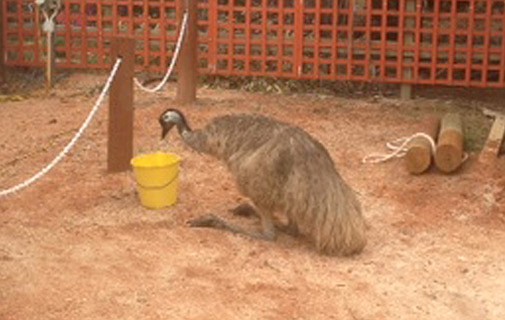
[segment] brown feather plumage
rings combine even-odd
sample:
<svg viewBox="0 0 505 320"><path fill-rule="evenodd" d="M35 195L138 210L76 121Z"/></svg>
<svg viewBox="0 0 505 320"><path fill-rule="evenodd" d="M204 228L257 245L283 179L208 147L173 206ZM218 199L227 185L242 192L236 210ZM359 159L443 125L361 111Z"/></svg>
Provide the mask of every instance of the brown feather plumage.
<svg viewBox="0 0 505 320"><path fill-rule="evenodd" d="M267 117L256 115L227 115L215 118L202 129L192 131L187 124L181 112L182 121L177 125L180 133L186 144L196 151L211 155L225 162L236 179L239 190L254 203L262 219L268 226L274 212L284 213L292 226L296 227L298 231L312 239L318 251L328 255L351 255L361 252L366 245L365 226L361 206L354 192L337 171L333 161L323 145L300 128Z"/></svg>

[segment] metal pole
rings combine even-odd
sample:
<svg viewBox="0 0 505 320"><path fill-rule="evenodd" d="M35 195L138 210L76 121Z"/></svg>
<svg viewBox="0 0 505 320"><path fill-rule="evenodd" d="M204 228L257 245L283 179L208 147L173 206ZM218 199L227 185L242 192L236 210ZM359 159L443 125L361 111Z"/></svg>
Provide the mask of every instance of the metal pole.
<svg viewBox="0 0 505 320"><path fill-rule="evenodd" d="M111 56L111 63L114 64L119 57L123 60L114 81L111 86L109 100L108 152L108 172L122 172L130 169L130 161L133 156L133 121L134 117L133 100L134 54L134 48L135 42L133 38L123 37L116 37L112 39Z"/></svg>
<svg viewBox="0 0 505 320"><path fill-rule="evenodd" d="M179 104L188 104L194 102L196 99L196 95L198 76L197 65L198 67L197 54L198 47L197 44L197 0L178 0L177 18L178 24L181 28L182 17L187 6L189 16L186 37L182 46L177 67L177 86L176 99Z"/></svg>

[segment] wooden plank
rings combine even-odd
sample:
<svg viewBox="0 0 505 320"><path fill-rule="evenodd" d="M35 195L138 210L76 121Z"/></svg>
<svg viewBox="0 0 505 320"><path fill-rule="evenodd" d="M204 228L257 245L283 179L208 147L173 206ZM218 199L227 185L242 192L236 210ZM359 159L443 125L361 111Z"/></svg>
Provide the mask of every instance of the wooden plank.
<svg viewBox="0 0 505 320"><path fill-rule="evenodd" d="M478 162L486 168L488 168L491 166L495 166L499 156L504 143L505 135L505 115L496 113L495 119L494 121L483 149L479 155Z"/></svg>
<svg viewBox="0 0 505 320"><path fill-rule="evenodd" d="M135 42L133 38L123 37L115 37L112 42L111 53L111 63L114 65L118 57L122 58L122 63L111 86L109 100L108 152L108 172L122 172L130 169L130 161L133 156L133 122L134 118L133 99L134 54L134 48Z"/></svg>
<svg viewBox="0 0 505 320"><path fill-rule="evenodd" d="M490 152L496 156L498 156L500 152L503 142L505 134L505 116L499 116L495 118L492 126L485 145L485 151Z"/></svg>

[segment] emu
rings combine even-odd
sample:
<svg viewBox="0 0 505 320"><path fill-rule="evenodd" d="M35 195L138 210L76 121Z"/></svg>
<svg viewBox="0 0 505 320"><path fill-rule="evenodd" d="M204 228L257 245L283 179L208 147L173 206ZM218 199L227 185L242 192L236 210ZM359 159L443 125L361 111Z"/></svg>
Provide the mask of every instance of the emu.
<svg viewBox="0 0 505 320"><path fill-rule="evenodd" d="M167 109L158 118L162 129L162 140L175 126L186 145L197 152L210 155L224 162L236 179L239 191L253 202L255 212L261 220L262 230L258 232L251 232L231 224L214 215L209 215L190 221L191 227L211 227L266 240L275 240L277 230L293 234L302 234L309 238L314 244L317 251L324 255L347 256L360 253L366 245L365 224L360 203L355 193L336 170L334 163L325 147L301 128L260 115L243 114L222 116L215 118L202 129L192 130L182 112L176 109ZM284 225L274 222L274 213L280 213L286 215L288 223ZM249 211L242 205L237 208L238 212Z"/></svg>

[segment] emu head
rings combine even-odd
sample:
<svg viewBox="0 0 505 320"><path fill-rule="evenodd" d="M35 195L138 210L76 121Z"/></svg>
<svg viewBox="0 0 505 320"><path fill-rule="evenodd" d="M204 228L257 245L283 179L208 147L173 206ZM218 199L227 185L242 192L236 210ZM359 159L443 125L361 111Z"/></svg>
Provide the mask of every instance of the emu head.
<svg viewBox="0 0 505 320"><path fill-rule="evenodd" d="M159 118L159 122L162 129L162 133L161 137L163 140L170 131L175 125L181 135L185 131L190 131L185 118L181 111L175 109L169 108L162 113Z"/></svg>

